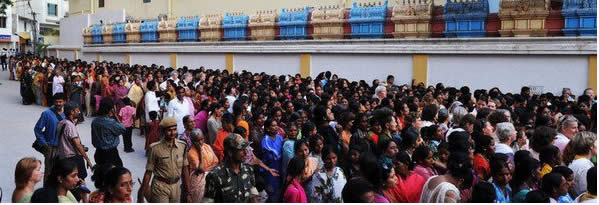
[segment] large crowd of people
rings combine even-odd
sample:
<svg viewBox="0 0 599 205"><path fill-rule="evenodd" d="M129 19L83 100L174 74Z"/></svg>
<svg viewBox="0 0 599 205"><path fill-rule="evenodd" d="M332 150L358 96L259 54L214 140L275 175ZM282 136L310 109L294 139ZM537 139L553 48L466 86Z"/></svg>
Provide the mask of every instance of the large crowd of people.
<svg viewBox="0 0 599 205"><path fill-rule="evenodd" d="M522 87L520 93L503 92L498 88L472 90L468 87L446 87L441 82L434 86L418 85L397 85L392 74L383 80L351 82L330 72L321 73L314 78L288 75L276 76L265 73L235 72L202 68L167 68L155 65L131 65L122 63L73 61L30 55L10 56L9 65L12 79L20 81L23 104L35 104L48 107L41 115L34 128L36 138L32 147L43 154L44 159L24 158L16 164L14 202L235 202L336 203L346 202L379 203L454 202L547 203L596 202L596 117L596 96L591 88L576 96L566 87L560 96L552 93L533 93L529 87ZM133 190L132 175L119 155L135 152L132 146L132 130L138 130L145 139L144 151L148 159L139 190ZM89 157L87 146L81 143L77 125L85 120L91 120L91 141L96 153ZM96 190L90 190L84 181L89 171ZM44 188L33 189L40 180ZM138 192L137 199L132 199L132 191Z"/></svg>

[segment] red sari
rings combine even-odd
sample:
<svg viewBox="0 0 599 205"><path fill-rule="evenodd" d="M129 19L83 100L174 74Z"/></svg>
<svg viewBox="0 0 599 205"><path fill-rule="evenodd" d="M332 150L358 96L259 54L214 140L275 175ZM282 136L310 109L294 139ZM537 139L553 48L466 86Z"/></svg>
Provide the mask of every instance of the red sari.
<svg viewBox="0 0 599 205"><path fill-rule="evenodd" d="M419 203L423 187L427 179L411 171L409 176L405 180L398 176L398 181L395 187L389 190L389 193L391 193L393 199L398 200L391 203Z"/></svg>

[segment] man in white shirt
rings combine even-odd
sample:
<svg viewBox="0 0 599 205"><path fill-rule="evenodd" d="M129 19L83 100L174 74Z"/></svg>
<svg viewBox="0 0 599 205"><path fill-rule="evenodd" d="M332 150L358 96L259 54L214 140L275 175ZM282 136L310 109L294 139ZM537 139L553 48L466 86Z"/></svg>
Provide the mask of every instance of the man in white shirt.
<svg viewBox="0 0 599 205"><path fill-rule="evenodd" d="M155 83L153 82L148 82L146 86L148 90L145 95L144 99L145 107L145 112L146 122L150 122L151 120L149 116L149 112L154 111L159 112L160 108L158 103L158 99L154 91L155 89Z"/></svg>
<svg viewBox="0 0 599 205"><path fill-rule="evenodd" d="M556 137L556 140L554 141L554 145L559 148L560 151L563 155L563 151L569 142L578 132L578 121L576 118L571 115L565 115L562 119L559 124L558 130L559 132Z"/></svg>
<svg viewBox="0 0 599 205"><path fill-rule="evenodd" d="M496 126L496 134L498 138L499 142L495 144L495 153L501 153L505 154L509 157L511 162L513 163L514 152L510 145L511 145L514 140L515 140L517 136L517 132L514 127L512 123L508 122L504 122L502 123L498 123Z"/></svg>
<svg viewBox="0 0 599 205"><path fill-rule="evenodd" d="M54 96L57 93L63 93L64 91L63 84L64 86L65 81L63 77L61 75L60 69L55 69L55 76L53 77L52 90Z"/></svg>
<svg viewBox="0 0 599 205"><path fill-rule="evenodd" d="M178 72L176 71L172 71L170 74L171 77L169 79L173 80L175 84L176 85L177 85L179 81L178 76ZM165 91L167 90L167 87L168 79L164 81L159 85L160 89L160 90Z"/></svg>
<svg viewBox="0 0 599 205"><path fill-rule="evenodd" d="M174 117L177 121L177 130L179 135L184 133L183 132L185 131L183 121L183 117L187 115L192 115L192 113L190 113L190 106L189 101L188 101L184 99L185 89L184 87L177 87L177 91L176 95L177 97L169 102L167 109L167 117Z"/></svg>

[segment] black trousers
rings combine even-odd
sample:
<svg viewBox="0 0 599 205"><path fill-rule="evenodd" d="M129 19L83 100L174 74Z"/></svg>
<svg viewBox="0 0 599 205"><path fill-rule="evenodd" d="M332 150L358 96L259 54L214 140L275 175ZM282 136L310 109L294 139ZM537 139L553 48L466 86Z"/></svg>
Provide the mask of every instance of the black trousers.
<svg viewBox="0 0 599 205"><path fill-rule="evenodd" d="M108 163L113 165L123 167L123 164L118 152L117 148L112 148L110 149L105 149L107 150L101 149L96 149L96 151L94 155L94 159L96 162L96 164L108 164Z"/></svg>
<svg viewBox="0 0 599 205"><path fill-rule="evenodd" d="M126 132L122 135L123 137L124 146L125 150L133 148L132 147L132 135L133 127L128 127L127 129L126 127Z"/></svg>

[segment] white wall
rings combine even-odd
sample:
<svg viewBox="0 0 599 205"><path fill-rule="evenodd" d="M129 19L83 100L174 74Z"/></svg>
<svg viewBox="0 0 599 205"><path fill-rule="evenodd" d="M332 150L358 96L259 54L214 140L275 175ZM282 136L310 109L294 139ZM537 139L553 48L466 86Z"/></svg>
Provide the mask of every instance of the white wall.
<svg viewBox="0 0 599 205"><path fill-rule="evenodd" d="M62 59L66 58L70 61L73 61L75 58L75 52L70 50L58 50L58 54L60 59Z"/></svg>
<svg viewBox="0 0 599 205"><path fill-rule="evenodd" d="M166 67L170 67L170 57L168 53L157 54L155 53L138 53L134 54L130 54L130 64L133 65L135 64L146 65L156 64L158 66L164 65ZM108 60L108 58L105 58L106 54L104 52L102 55L102 60Z"/></svg>
<svg viewBox="0 0 599 205"><path fill-rule="evenodd" d="M60 45L71 46L79 46L83 45L83 38L82 33L84 28L88 26L89 16L87 15L77 15L66 18L61 19L60 24L60 29L59 27L60 32L59 41Z"/></svg>
<svg viewBox="0 0 599 205"><path fill-rule="evenodd" d="M51 49L49 49L48 52L48 56L58 57L57 56L57 50Z"/></svg>
<svg viewBox="0 0 599 205"><path fill-rule="evenodd" d="M93 14L90 15L90 20L89 25L95 24L99 24L101 19L102 20L104 24L111 23L121 22L125 22L125 12L124 8L119 10L107 11L97 12Z"/></svg>
<svg viewBox="0 0 599 205"><path fill-rule="evenodd" d="M179 67L187 66L190 69L196 69L203 65L207 69L219 69L223 70L225 67L225 59L224 54L214 54L192 53L179 53L177 62Z"/></svg>
<svg viewBox="0 0 599 205"><path fill-rule="evenodd" d="M101 56L101 60L111 61L115 63L126 63L126 54L124 53L103 53Z"/></svg>
<svg viewBox="0 0 599 205"><path fill-rule="evenodd" d="M412 79L412 55L366 55L361 54L357 55L349 54L340 55L326 54L313 54L311 61L311 76L315 77L321 72L330 71L339 75L339 78L345 78L351 81L365 80L370 85L374 79L378 79L382 81L386 80L388 75L394 75L395 79L395 84L399 85L404 84L410 84Z"/></svg>
<svg viewBox="0 0 599 205"><path fill-rule="evenodd" d="M548 56L530 55L526 56L508 55L494 55L490 56L484 55L431 55L428 59L428 84L431 85L441 82L446 86L468 86L472 89L489 89L493 87L498 87L503 92L520 92L521 87L526 86L544 86L543 92L552 92L555 94L561 94L562 88L567 87L571 88L573 93L578 95L587 87L588 81L588 57L584 56Z"/></svg>
<svg viewBox="0 0 599 205"><path fill-rule="evenodd" d="M125 14L124 9L120 10L99 12L93 14L75 15L60 20L60 45L77 46L83 46L83 41L82 32L84 28L94 24L98 24L102 19L103 23L118 22L125 22Z"/></svg>
<svg viewBox="0 0 599 205"><path fill-rule="evenodd" d="M97 60L97 56L96 53L80 53L79 58L83 61L89 62L88 63L92 61L96 61Z"/></svg>
<svg viewBox="0 0 599 205"><path fill-rule="evenodd" d="M265 72L271 75L294 75L300 72L299 55L295 54L296 55L288 54L290 55L270 54L235 54L234 59L234 70L239 72L243 70L255 73Z"/></svg>

